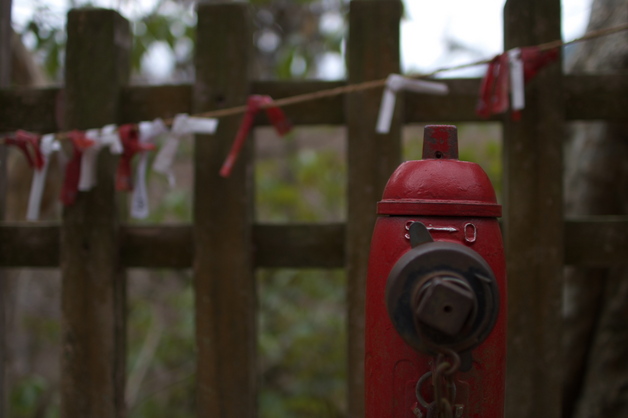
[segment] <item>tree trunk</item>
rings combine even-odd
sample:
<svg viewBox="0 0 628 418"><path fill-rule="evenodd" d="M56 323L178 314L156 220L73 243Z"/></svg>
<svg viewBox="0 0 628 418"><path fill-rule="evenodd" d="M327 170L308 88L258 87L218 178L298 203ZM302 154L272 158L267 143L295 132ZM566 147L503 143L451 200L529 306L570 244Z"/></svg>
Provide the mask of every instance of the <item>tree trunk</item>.
<svg viewBox="0 0 628 418"><path fill-rule="evenodd" d="M564 418L628 418L628 269L624 265L610 268L567 268L565 287L565 325L564 342L565 374L563 414ZM567 148L565 166L565 207L567 217L602 215L628 215L628 124L595 122L597 123L573 123ZM570 73L610 73L625 72L628 66L628 32L617 34L579 44L567 66ZM625 24L628 19L628 0L593 0L588 31Z"/></svg>

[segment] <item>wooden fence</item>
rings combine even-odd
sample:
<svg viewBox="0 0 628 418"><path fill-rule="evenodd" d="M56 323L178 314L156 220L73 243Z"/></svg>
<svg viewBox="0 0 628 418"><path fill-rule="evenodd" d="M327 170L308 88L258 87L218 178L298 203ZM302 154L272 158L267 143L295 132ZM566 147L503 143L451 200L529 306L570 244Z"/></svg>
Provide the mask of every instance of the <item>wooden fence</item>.
<svg viewBox="0 0 628 418"><path fill-rule="evenodd" d="M102 154L98 168L98 187L80 195L76 205L65 209L61 223L1 223L0 228L0 267L60 267L62 274L62 417L119 417L124 415L125 359L125 269L132 267L157 268L194 268L197 358L197 417L251 417L257 415L255 269L259 267L345 267L348 275L348 416L363 416L363 301L370 236L375 218L375 205L389 176L400 162L401 127L408 123L480 122L474 111L480 81L476 79L450 79L448 97L413 95L400 98L389 135L377 135L374 126L381 96L381 88L296 105L286 109L294 125L346 125L348 146L347 222L342 224L261 225L253 221L252 147L250 141L228 180L217 175L239 124L239 116L222 119L217 134L195 138L193 224L132 226L120 218L114 188L115 157ZM562 203L562 145L566 120L623 119L628 105L628 80L621 76L566 76L556 64L543 70L526 89L526 109L519 123L503 117L505 208L503 221L509 279L509 356L507 380L507 417L560 417L561 387L560 332L561 281L563 265L610 265L623 262L628 251L628 219L564 219ZM0 132L21 129L43 132L90 128L243 105L249 94L266 94L279 98L379 78L400 72L399 27L402 7L400 1L351 1L349 19L347 82L297 81L256 81L252 74L252 29L249 6L241 3L199 4L194 85L128 87L130 38L129 23L113 10L72 10L69 14L62 126L56 123L60 88L0 90ZM534 44L560 39L560 0L508 0L504 12L505 48Z"/></svg>

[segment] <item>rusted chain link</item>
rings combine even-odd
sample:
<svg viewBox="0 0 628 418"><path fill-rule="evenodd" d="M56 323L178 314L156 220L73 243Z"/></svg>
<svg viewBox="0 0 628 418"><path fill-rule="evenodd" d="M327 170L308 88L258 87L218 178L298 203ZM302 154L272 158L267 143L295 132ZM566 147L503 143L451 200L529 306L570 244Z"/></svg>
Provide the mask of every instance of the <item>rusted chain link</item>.
<svg viewBox="0 0 628 418"><path fill-rule="evenodd" d="M463 406L456 405L456 397L457 393L454 379L455 373L459 370L461 363L460 356L454 351L449 349L441 348L439 353L435 358L433 369L424 374L417 382L415 390L416 397L418 402L428 413L427 418L454 418L455 409ZM425 400L421 392L422 385L431 377L434 396L433 402L429 403ZM417 416L422 417L422 413L418 411Z"/></svg>

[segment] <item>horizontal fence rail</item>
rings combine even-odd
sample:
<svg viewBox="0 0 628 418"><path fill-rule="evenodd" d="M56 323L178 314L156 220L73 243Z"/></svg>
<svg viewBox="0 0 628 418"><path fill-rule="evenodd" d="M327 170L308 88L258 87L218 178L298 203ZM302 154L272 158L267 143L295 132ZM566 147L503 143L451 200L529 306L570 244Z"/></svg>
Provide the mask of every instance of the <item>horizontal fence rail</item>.
<svg viewBox="0 0 628 418"><path fill-rule="evenodd" d="M625 120L624 109L628 108L628 79L623 75L566 75L564 79L564 106L566 120ZM404 106L403 123L450 122L486 122L475 111L481 79L442 79L449 87L450 93L444 96L426 95L404 92ZM26 128L41 133L61 131L56 116L63 105L62 88L40 88L36 89L24 89L0 90L0 132ZM117 123L130 123L158 118L169 118L179 113L192 113L192 86L187 84L158 86L132 86L122 88L120 98L121 118ZM346 121L343 95L292 105L284 109L295 125L343 125ZM263 94L278 99L344 86L347 82L337 81L253 81L251 85L251 94ZM269 125L267 119L261 116L255 121L258 126ZM502 117L494 117L495 122Z"/></svg>
<svg viewBox="0 0 628 418"><path fill-rule="evenodd" d="M343 268L345 256L345 223L328 224L299 224L291 225L253 224L251 250L254 255L254 267L317 268ZM180 269L192 267L193 255L192 225L168 225L142 226L120 225L120 254L122 267L131 268L165 268ZM628 263L628 217L592 217L566 220L564 233L565 249L565 261L567 265L582 266L604 266ZM26 225L22 223L6 223L0 223L0 267L59 267L59 250L60 228L59 224L44 224Z"/></svg>

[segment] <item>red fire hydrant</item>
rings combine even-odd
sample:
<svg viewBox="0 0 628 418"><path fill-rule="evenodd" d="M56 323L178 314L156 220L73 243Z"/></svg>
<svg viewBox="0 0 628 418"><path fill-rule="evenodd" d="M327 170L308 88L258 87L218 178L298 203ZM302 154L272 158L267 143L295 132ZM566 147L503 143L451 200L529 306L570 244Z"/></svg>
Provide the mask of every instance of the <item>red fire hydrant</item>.
<svg viewBox="0 0 628 418"><path fill-rule="evenodd" d="M503 418L506 344L506 281L503 245L497 217L501 216L501 206L497 203L494 190L486 174L478 164L459 161L456 126L426 126L423 148L423 160L402 163L390 178L378 207L378 216L372 239L367 283L366 308L365 408L367 418L461 418Z"/></svg>

